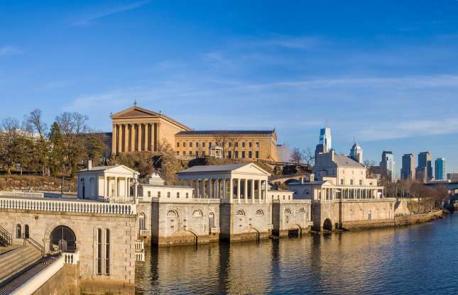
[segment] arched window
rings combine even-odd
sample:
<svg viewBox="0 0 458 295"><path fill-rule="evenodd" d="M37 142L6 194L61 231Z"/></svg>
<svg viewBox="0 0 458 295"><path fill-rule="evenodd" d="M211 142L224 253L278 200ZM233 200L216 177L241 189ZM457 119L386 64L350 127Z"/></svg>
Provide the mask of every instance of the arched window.
<svg viewBox="0 0 458 295"><path fill-rule="evenodd" d="M22 229L20 224L17 224L16 227L16 238L22 238Z"/></svg>
<svg viewBox="0 0 458 295"><path fill-rule="evenodd" d="M245 214L244 210L238 210L236 214L237 215L241 216L245 216Z"/></svg>
<svg viewBox="0 0 458 295"><path fill-rule="evenodd" d="M178 216L176 212L172 210L170 210L169 212L168 210L167 217L177 217Z"/></svg>
<svg viewBox="0 0 458 295"><path fill-rule="evenodd" d="M195 210L193 213L193 217L201 217L203 216L203 212L200 210Z"/></svg>
<svg viewBox="0 0 458 295"><path fill-rule="evenodd" d="M26 224L24 230L24 236L27 240L29 237L29 225Z"/></svg>

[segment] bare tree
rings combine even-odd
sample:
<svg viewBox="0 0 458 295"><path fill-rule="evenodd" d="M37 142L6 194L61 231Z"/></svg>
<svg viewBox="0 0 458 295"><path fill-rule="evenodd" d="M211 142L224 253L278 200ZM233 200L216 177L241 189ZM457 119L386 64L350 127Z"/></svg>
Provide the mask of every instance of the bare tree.
<svg viewBox="0 0 458 295"><path fill-rule="evenodd" d="M292 152L290 157L290 161L294 163L299 164L303 162L304 158L303 152L298 148L294 148Z"/></svg>
<svg viewBox="0 0 458 295"><path fill-rule="evenodd" d="M41 139L43 139L44 138L47 131L47 126L45 122L44 122L42 118L42 114L41 110L37 109L34 109L29 115L26 120L27 124L28 125L29 125L33 132L37 132Z"/></svg>

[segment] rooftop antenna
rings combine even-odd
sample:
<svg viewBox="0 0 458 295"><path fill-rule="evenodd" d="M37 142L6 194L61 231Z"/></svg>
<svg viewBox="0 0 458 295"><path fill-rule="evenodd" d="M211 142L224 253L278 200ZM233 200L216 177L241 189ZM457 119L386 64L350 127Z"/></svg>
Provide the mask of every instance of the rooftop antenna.
<svg viewBox="0 0 458 295"><path fill-rule="evenodd" d="M138 101L134 100L134 106L137 106L137 102Z"/></svg>

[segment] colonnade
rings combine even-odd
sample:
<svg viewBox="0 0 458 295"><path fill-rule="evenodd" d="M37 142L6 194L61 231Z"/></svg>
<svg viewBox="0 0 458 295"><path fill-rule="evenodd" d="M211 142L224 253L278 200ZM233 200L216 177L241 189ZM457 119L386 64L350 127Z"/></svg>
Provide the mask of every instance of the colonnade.
<svg viewBox="0 0 458 295"><path fill-rule="evenodd" d="M113 124L112 141L112 154L127 152L158 151L159 123L117 123Z"/></svg>
<svg viewBox="0 0 458 295"><path fill-rule="evenodd" d="M127 177L118 177L104 176L105 192L105 197L131 197L132 195L130 189L132 185L134 189L133 194L135 198L137 195L137 184L133 178Z"/></svg>
<svg viewBox="0 0 458 295"><path fill-rule="evenodd" d="M379 192L383 198L383 189L375 188L322 188L321 191L321 200L339 200L340 198L345 199L375 199L379 198Z"/></svg>
<svg viewBox="0 0 458 295"><path fill-rule="evenodd" d="M267 181L265 180L244 178L205 178L203 179L190 180L189 183L194 189L195 197L200 198L212 198L228 200L232 202L234 200L240 203L262 203L266 201L267 191Z"/></svg>

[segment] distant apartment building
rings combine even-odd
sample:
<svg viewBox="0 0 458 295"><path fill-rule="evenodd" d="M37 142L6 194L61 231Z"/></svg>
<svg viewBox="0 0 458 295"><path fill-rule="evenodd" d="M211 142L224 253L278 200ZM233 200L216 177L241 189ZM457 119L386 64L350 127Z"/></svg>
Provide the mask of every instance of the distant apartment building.
<svg viewBox="0 0 458 295"><path fill-rule="evenodd" d="M429 181L433 178L432 157L431 153L427 151L419 153L418 158L418 166L416 170L416 178L418 181L425 182Z"/></svg>
<svg viewBox="0 0 458 295"><path fill-rule="evenodd" d="M392 182L396 179L394 174L395 168L395 160L392 151L383 151L382 154L382 158L380 164L380 170L382 178L383 178Z"/></svg>
<svg viewBox="0 0 458 295"><path fill-rule="evenodd" d="M356 143L355 142L350 151L350 158L361 164L363 164L363 150L361 146Z"/></svg>
<svg viewBox="0 0 458 295"><path fill-rule="evenodd" d="M435 179L438 180L445 180L445 158L437 158L435 161Z"/></svg>
<svg viewBox="0 0 458 295"><path fill-rule="evenodd" d="M415 154L409 153L411 154L404 154L402 158L401 178L403 180L414 180L415 178L415 167L416 163L415 158Z"/></svg>

